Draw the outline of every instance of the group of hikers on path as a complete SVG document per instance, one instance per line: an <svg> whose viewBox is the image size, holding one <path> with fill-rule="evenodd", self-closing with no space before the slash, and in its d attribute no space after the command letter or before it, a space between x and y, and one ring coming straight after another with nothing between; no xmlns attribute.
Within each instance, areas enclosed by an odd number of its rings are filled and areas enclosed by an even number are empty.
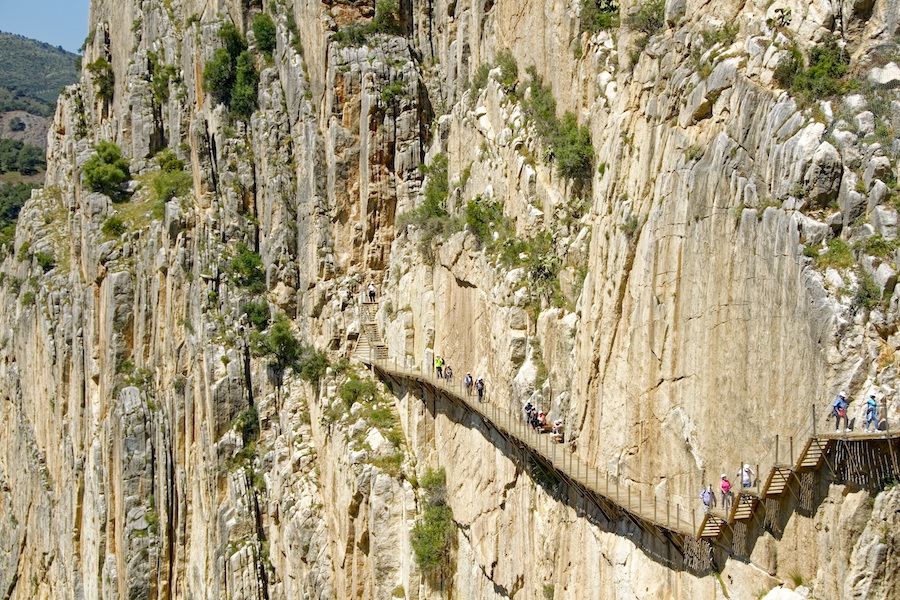
<svg viewBox="0 0 900 600"><path fill-rule="evenodd" d="M831 405L831 412L829 416L835 418L835 433L846 433L852 431L852 423L848 416L849 404L846 391L841 391ZM869 393L864 408L864 433L874 433L879 431L878 406L875 393ZM726 513L730 512L732 506L734 495L731 482L727 478L726 474L722 474L720 486L722 507ZM744 464L738 473L742 488L752 487L756 478L756 474L749 464ZM699 494L705 511L709 510L717 505L717 499L711 484L705 487Z"/></svg>
<svg viewBox="0 0 900 600"><path fill-rule="evenodd" d="M732 484L729 480L726 474L723 473L720 478L721 501L722 507L726 514L730 512L733 504L734 496L732 489ZM742 488L749 488L753 486L756 479L756 472L752 469L750 465L745 463L737 472L737 479L740 480ZM700 498L703 504L704 511L707 512L712 508L716 507L717 503L717 499L711 484L710 484L700 492Z"/></svg>
<svg viewBox="0 0 900 600"><path fill-rule="evenodd" d="M466 390L466 395L471 395L473 387L478 396L480 402L484 402L485 384L483 377L473 378L471 372L467 372L463 380ZM439 378L451 381L453 374L452 368L447 364L442 356L436 355L434 359L434 364L436 373Z"/></svg>
<svg viewBox="0 0 900 600"><path fill-rule="evenodd" d="M852 432L852 426L849 416L849 404L846 391L841 391L831 406L831 415L835 420L835 433ZM869 393L864 410L864 429L865 433L874 433L879 430L878 411L878 406L875 393ZM841 427L842 421L844 428Z"/></svg>

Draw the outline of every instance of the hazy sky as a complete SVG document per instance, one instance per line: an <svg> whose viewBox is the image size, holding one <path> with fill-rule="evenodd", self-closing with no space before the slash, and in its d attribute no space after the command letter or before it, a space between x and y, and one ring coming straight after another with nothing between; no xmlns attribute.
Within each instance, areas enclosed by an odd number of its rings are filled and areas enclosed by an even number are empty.
<svg viewBox="0 0 900 600"><path fill-rule="evenodd" d="M60 46L71 52L77 52L83 43L88 31L88 9L90 0L0 0L0 31L18 34L45 42L55 46Z"/></svg>

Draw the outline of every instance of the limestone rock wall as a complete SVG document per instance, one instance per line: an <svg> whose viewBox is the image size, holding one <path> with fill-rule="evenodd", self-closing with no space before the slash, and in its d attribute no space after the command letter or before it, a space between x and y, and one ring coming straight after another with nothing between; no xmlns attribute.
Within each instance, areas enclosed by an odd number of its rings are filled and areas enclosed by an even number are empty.
<svg viewBox="0 0 900 600"><path fill-rule="evenodd" d="M378 323L394 360L426 370L440 353L461 377L468 371L487 380L489 400L517 412L529 399L566 421L567 442L580 456L636 490L693 508L699 486L747 461L766 469L773 460L774 437L806 436L813 402L824 408L840 387L859 400L872 388L884 395L890 420L896 416L896 256L883 249L896 239L900 101L889 84L806 106L773 84L774 69L794 44L804 52L835 30L853 57L861 79L890 77L885 59L898 32L895 0L825 5L667 2L663 28L638 50L639 34L624 26L612 32L580 33L580 2L400 1L395 15L401 35L368 34L364 43L346 43L335 32L376 15L372 2L94 1L84 64L110 64L112 94L103 93L97 66L62 95L48 139L47 186L26 205L2 267L0 503L0 588L10 597L133 598L413 598L752 597L781 583L803 580L817 597L893 597L895 490L876 495L822 480L814 514L791 513L779 534L762 533L742 561L719 555L720 576L697 577L627 522L604 522L583 500L540 473L483 422L396 383L369 402L346 398L344 383L365 374L339 359L351 357L362 328L357 295L372 280L379 286ZM399 217L422 203L423 171L442 152L448 160L448 221L477 198L498 203L515 239L546 235L559 266L557 295L535 291L529 267L506 267L494 251L482 249L470 226L434 237ZM563 179L525 106L526 68L533 66L559 103L590 129L595 155L589 187ZM428 467L444 467L457 531L449 572L423 578L413 558L409 532L422 507L415 483ZM258 108L245 124L212 102L202 78L227 20L245 34L259 71ZM243 311L259 300L288 317L295 333L329 354L333 366L317 385L289 373L283 383ZM131 163L130 201L118 203L84 184L84 168L99 140L115 141ZM155 155L167 147L186 163L193 190L163 203L154 198ZM481 90L470 86L480 65L493 64L508 51L518 63L518 86L502 85L495 69ZM262 10L274 16L277 43L271 60L258 53L250 22ZM242 248L259 253L263 287L243 286L231 262ZM836 239L855 251L853 267L826 262ZM124 221L123 233L107 227L112 216ZM732 37L709 34L735 23ZM622 4L625 19L640 6Z"/></svg>

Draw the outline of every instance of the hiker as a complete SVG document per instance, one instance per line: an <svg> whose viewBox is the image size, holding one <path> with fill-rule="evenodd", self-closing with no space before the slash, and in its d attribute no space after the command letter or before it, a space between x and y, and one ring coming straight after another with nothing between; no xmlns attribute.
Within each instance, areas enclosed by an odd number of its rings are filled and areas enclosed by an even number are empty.
<svg viewBox="0 0 900 600"><path fill-rule="evenodd" d="M369 286L368 287L368 294L370 302L375 302L376 290L374 283L370 282Z"/></svg>
<svg viewBox="0 0 900 600"><path fill-rule="evenodd" d="M847 411L849 404L846 398L846 392L841 391L835 400L832 405L832 414L835 418L835 432L840 434L841 430L840 424L842 419L843 419L845 429L844 431L849 432L850 430L847 415Z"/></svg>
<svg viewBox="0 0 900 600"><path fill-rule="evenodd" d="M475 383L475 387L479 398L479 402L483 402L485 388L485 384L483 378L479 377Z"/></svg>
<svg viewBox="0 0 900 600"><path fill-rule="evenodd" d="M723 510L725 510L726 514L729 514L733 503L733 493L731 490L732 484L728 479L726 474L721 474L721 481L720 485L722 494L722 502Z"/></svg>
<svg viewBox="0 0 900 600"><path fill-rule="evenodd" d="M438 378L443 378L443 369L444 361L441 356L436 356L435 361L435 366Z"/></svg>
<svg viewBox="0 0 900 600"><path fill-rule="evenodd" d="M877 415L878 411L874 393L869 395L866 405L865 416L865 432L869 433L870 423L872 426L872 432L876 432L878 429L878 424Z"/></svg>
<svg viewBox="0 0 900 600"><path fill-rule="evenodd" d="M756 475L755 471L751 468L749 464L744 464L742 468L738 472L738 477L741 481L742 488L751 488L755 479Z"/></svg>
<svg viewBox="0 0 900 600"><path fill-rule="evenodd" d="M471 373L467 372L465 377L463 381L466 389L466 396L471 395L471 390L473 383L473 379Z"/></svg>
<svg viewBox="0 0 900 600"><path fill-rule="evenodd" d="M712 486L709 485L701 491L700 496L704 506L704 512L708 513L712 507L714 507L716 503L715 495L712 490Z"/></svg>
<svg viewBox="0 0 900 600"><path fill-rule="evenodd" d="M444 377L448 382L451 380L453 372L451 367L448 364L444 369Z"/></svg>

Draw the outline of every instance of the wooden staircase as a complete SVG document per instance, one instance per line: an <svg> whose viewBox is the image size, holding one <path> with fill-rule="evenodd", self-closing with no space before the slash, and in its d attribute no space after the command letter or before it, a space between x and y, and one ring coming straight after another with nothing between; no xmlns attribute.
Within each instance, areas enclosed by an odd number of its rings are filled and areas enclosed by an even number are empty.
<svg viewBox="0 0 900 600"><path fill-rule="evenodd" d="M389 356L388 349L381 338L377 325L376 318L378 303L364 300L360 305L359 315L360 319L360 333L354 355L361 362L367 363L373 360L387 360Z"/></svg>

